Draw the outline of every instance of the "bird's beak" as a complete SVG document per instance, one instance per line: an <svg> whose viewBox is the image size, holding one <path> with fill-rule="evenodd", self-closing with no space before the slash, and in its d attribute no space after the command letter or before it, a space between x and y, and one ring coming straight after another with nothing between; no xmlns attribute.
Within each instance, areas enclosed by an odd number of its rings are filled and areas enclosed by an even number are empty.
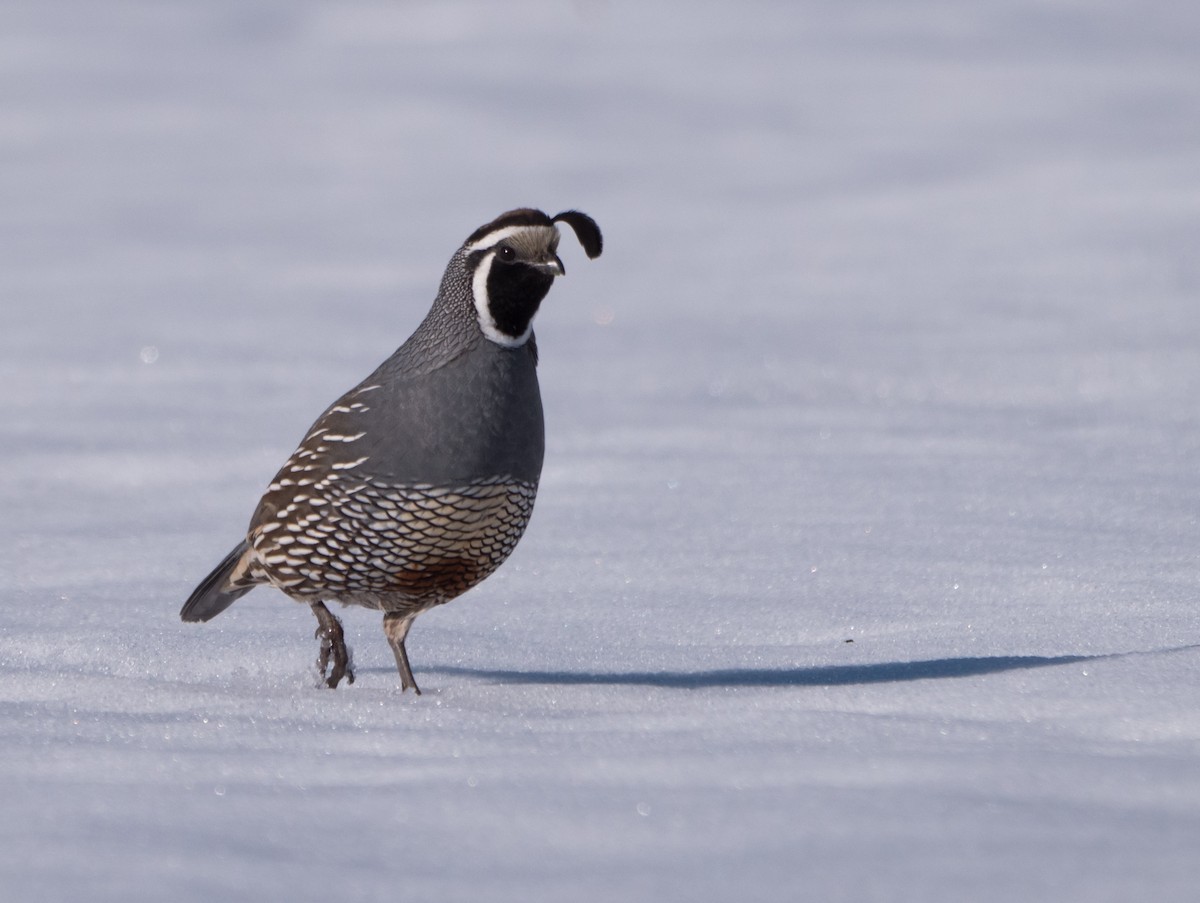
<svg viewBox="0 0 1200 903"><path fill-rule="evenodd" d="M537 263L538 267L553 276L561 276L565 275L565 268L560 258L556 255L552 254Z"/></svg>

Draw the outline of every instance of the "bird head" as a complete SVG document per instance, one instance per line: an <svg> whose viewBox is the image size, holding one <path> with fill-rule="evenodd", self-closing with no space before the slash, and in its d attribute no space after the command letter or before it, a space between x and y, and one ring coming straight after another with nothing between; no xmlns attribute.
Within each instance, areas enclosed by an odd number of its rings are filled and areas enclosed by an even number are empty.
<svg viewBox="0 0 1200 903"><path fill-rule="evenodd" d="M533 318L556 277L566 273L557 252L560 236L556 223L564 222L571 226L589 258L597 258L602 250L602 236L596 222L584 213L570 210L551 217L539 210L520 208L505 213L475 231L461 248L470 275L473 299L480 328L486 338L505 347L516 347L524 344L531 334Z"/></svg>

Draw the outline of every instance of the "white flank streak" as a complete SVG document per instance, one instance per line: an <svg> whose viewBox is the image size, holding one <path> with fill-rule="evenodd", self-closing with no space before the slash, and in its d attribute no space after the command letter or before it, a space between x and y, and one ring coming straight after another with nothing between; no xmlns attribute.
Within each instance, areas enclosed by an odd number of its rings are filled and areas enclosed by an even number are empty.
<svg viewBox="0 0 1200 903"><path fill-rule="evenodd" d="M335 470L347 470L358 466L369 459L369 456L364 456L353 461L345 462L336 462L331 464L331 468Z"/></svg>

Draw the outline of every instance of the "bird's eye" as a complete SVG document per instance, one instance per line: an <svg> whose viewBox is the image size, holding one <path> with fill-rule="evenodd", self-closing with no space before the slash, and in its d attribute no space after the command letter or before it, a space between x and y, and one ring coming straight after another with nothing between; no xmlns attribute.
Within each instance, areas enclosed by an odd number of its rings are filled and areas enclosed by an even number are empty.
<svg viewBox="0 0 1200 903"><path fill-rule="evenodd" d="M512 262L516 256L515 250L509 246L501 246L498 252L498 255L501 260L505 262Z"/></svg>

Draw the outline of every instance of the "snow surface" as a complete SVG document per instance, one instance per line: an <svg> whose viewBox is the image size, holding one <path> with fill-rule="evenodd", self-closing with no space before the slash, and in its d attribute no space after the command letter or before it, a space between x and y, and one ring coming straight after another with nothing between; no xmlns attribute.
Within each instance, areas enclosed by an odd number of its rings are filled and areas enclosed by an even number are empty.
<svg viewBox="0 0 1200 903"><path fill-rule="evenodd" d="M1200 6L1170 2L659 3L113 2L7 0L0 8L0 570L5 578L0 671L0 895L4 900L857 901L1185 901L1200 895L1200 523ZM548 424L548 460L533 524L508 566L473 593L417 621L409 647L425 696L402 695L376 614L345 611L359 679L335 693L314 688L312 615L273 591L258 590L208 626L178 622L181 601L236 540L265 484L322 407L386 356L423 317L449 254L478 224L519 204L590 212L606 231L606 254L594 264L564 240L567 271L537 321Z"/></svg>

